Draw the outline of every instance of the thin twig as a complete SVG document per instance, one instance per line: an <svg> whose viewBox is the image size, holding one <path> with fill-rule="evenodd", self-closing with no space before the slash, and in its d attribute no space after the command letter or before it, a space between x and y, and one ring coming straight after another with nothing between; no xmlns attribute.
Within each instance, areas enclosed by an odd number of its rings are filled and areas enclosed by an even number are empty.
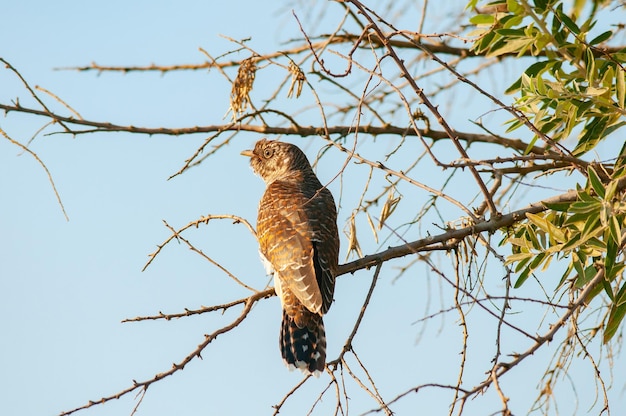
<svg viewBox="0 0 626 416"><path fill-rule="evenodd" d="M25 152L31 155L42 167L46 173L58 203L66 220L69 221L69 218L62 201L51 174L44 162L39 158L37 154L19 142L11 138L4 130L0 128L0 134L5 137L8 141L15 145L19 147Z"/></svg>
<svg viewBox="0 0 626 416"><path fill-rule="evenodd" d="M193 309L185 308L185 312L179 313L164 314L163 312L159 312L157 315L147 316L140 316L133 318L127 318L121 321L122 323L131 322L136 322L148 320L158 320L163 319L168 321L174 319L218 311L225 311L235 306L244 305L249 301L250 297L249 296L237 300L221 304L210 306L203 306L197 309ZM275 291L273 287L262 291L254 293L262 298L269 298L275 296Z"/></svg>
<svg viewBox="0 0 626 416"><path fill-rule="evenodd" d="M112 400L118 399L138 389L147 389L150 385L163 379L181 370L195 358L201 358L201 354L206 347L221 334L227 333L238 326L247 316L256 302L267 297L267 292L258 292L248 297L246 301L245 306L239 316L231 323L217 330L210 334L205 334L205 340L197 346L197 348L188 355L181 361L173 364L169 370L156 374L153 378L143 381L133 381L133 385L112 395L103 397L95 401L90 401L84 405L68 411L63 412L58 416L68 416L80 410L86 409L96 405L105 403Z"/></svg>
<svg viewBox="0 0 626 416"><path fill-rule="evenodd" d="M376 268L372 278L372 282L370 286L369 290L364 301L359 314L351 332L346 341L338 357L334 360L327 363L327 367L333 366L336 368L337 364L342 361L345 354L352 349L352 343L361 323L366 310L368 306L376 284L382 265L382 261L376 265Z"/></svg>
<svg viewBox="0 0 626 416"><path fill-rule="evenodd" d="M243 287L253 292L257 292L259 291L249 286L243 282L227 269L219 263L214 260L210 257L205 254L204 252L193 245L188 240L183 237L172 227L168 223L164 221L167 228L175 235L177 239L183 242L193 251L218 268L234 281Z"/></svg>
<svg viewBox="0 0 626 416"><path fill-rule="evenodd" d="M181 233L190 228L197 227L201 224L208 224L211 220L218 219L228 219L233 220L233 224L244 224L248 229L252 235L256 237L256 232L250 223L245 218L232 214L209 214L193 221L178 230L175 230L164 221L166 227L172 231L172 233L162 244L158 245L156 250L148 255L149 259L142 269L144 272L165 246L173 240L178 239Z"/></svg>

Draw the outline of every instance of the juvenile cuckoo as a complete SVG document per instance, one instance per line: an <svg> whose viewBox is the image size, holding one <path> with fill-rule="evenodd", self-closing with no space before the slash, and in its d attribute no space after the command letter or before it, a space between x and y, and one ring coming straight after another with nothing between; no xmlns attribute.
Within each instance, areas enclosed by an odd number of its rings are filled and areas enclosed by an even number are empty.
<svg viewBox="0 0 626 416"><path fill-rule="evenodd" d="M297 368L317 376L324 370L326 357L326 340L322 315L327 312L332 302L338 262L339 242L336 218L337 214L334 200L330 191L320 183L305 155L297 146L287 143L263 139L257 142L253 150L245 150L241 154L250 157L251 168L266 182L266 189L259 205L257 223L257 233L261 256L269 273L273 272L275 290L281 302L283 312L280 336L280 346L282 357L290 369Z"/></svg>

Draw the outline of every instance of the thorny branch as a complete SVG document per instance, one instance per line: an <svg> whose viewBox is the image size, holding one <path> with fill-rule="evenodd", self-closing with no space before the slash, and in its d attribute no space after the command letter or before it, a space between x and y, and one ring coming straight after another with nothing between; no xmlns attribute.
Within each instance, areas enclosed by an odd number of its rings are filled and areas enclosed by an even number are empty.
<svg viewBox="0 0 626 416"><path fill-rule="evenodd" d="M181 233L190 228L198 228L200 224L208 224L211 220L220 219L229 219L233 221L233 224L244 224L248 229L252 235L256 237L256 232L250 223L245 219L239 216L232 214L211 215L209 214L189 223L185 226L176 231L173 229L165 222L166 226L172 231L172 235L164 242L162 244L157 246L157 250L148 255L149 259L142 269L142 271L145 271L155 258L161 251L163 247L173 240L178 239Z"/></svg>
<svg viewBox="0 0 626 416"><path fill-rule="evenodd" d="M230 324L218 329L210 334L205 334L204 341L197 346L196 349L179 362L173 364L169 370L156 374L153 378L142 381L137 381L133 380L133 385L112 395L103 397L96 401L90 401L84 405L68 411L62 412L59 416L64 416L72 414L80 410L86 409L98 404L102 404L115 399L119 399L127 394L137 390L145 392L150 385L163 379L181 370L195 358L201 358L201 354L207 346L221 334L227 333L238 326L248 315L254 305L259 301L272 295L273 291L265 291L263 292L258 292L245 299L244 307L239 316Z"/></svg>
<svg viewBox="0 0 626 416"><path fill-rule="evenodd" d="M100 132L124 132L151 135L164 135L177 136L206 133L213 133L231 131L244 131L262 134L281 135L289 135L302 137L326 135L333 135L346 136L354 132L354 126L348 125L323 126L301 126L296 124L286 127L233 123L214 125L175 128L157 127L125 126L108 122L102 122L75 118L71 116L64 116L53 112L15 105L0 104L0 111L4 109L5 113L16 112L46 117L61 121L70 125L92 127L84 130L68 129L67 133L76 135L81 134ZM413 128L389 125L384 126L368 125L360 125L358 131L362 134L368 134L373 136L386 135L409 137L420 135L436 141L449 139L446 132L428 129L418 129L417 133ZM454 136L468 144L477 143L497 144L521 153L527 150L528 144L518 139L511 139L494 135L453 131ZM543 155L546 151L538 147L530 149L533 154ZM273 110L262 110L267 113ZM244 117L249 118L250 114Z"/></svg>
<svg viewBox="0 0 626 416"><path fill-rule="evenodd" d="M240 65L240 60L218 61L212 58L207 62L185 64L159 65L153 64L138 66L122 66L102 65L92 61L89 65L57 68L57 70L70 70L82 72L94 71L99 73L108 72L119 72L123 73L152 71L164 73L176 71L196 71L217 68L221 70L232 67L236 68ZM483 54L477 54L469 48L453 46L448 43L432 40L436 38L446 37L444 34L425 35L416 31L413 36L422 42L418 48L413 40L404 40L392 38L387 41L388 45L396 49L426 50L433 55L450 55L462 58L484 58ZM286 51L265 54L261 58L265 60L278 58L284 54L295 55L306 51L311 48L318 49L330 44L335 45L343 43L356 44L361 47L356 41L362 35L344 34L336 34L328 39L329 35L320 35L321 41L310 42L306 45L294 47ZM613 54L624 49L624 46L608 46L601 49L593 49L594 55L599 56L606 54ZM547 56L546 51L541 51L535 55L529 50L524 53L524 56ZM382 48L386 45L379 39L374 38L370 41L377 47ZM505 53L500 57L517 57L518 53ZM199 50L204 53L204 49ZM387 38L389 34L385 34Z"/></svg>
<svg viewBox="0 0 626 416"><path fill-rule="evenodd" d="M41 160L37 154L21 143L13 139L2 129L0 129L0 134L6 139L13 144L17 146L27 153L31 155L40 165L45 171L56 198L66 220L69 221L69 218L55 184L51 174L44 162Z"/></svg>

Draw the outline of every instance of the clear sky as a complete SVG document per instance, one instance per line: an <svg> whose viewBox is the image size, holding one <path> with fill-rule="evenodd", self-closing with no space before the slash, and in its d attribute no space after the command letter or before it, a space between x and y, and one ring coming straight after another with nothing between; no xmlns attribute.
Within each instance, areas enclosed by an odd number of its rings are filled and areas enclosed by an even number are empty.
<svg viewBox="0 0 626 416"><path fill-rule="evenodd" d="M70 220L64 218L44 171L33 158L0 137L0 352L0 415L54 415L114 393L166 370L190 353L209 333L234 319L236 311L169 321L121 323L122 319L161 312L170 313L226 302L248 294L183 244L169 244L145 272L141 271L150 253L170 235L162 220L178 229L203 215L233 213L255 222L257 204L264 187L238 152L251 146L258 137L244 134L208 162L168 181L206 138L202 135L179 137L145 136L116 133L72 136L60 134L37 137L30 145L50 170ZM223 123L228 104L229 86L203 71L170 73L81 73L58 68L91 64L116 65L179 64L204 62L199 46L217 55L234 48L220 33L236 39L252 37L252 45L266 52L277 49L280 42L298 35L298 29L289 9L302 13L308 2L296 2L286 8L261 2L135 1L82 2L66 0L54 1L5 1L0 28L0 55L18 69L28 82L56 93L87 119L152 127L181 127ZM139 409L139 415L267 414L302 377L286 371L278 352L279 303L273 299L259 303L238 330L221 336L183 370L150 387ZM433 323L425 330L414 324L427 310L438 311L440 293L436 276L429 275L426 265L414 268L415 279L393 279L398 271L388 267L354 347L382 383L380 392L387 400L426 380L449 383L457 372L460 334L453 315ZM258 259L256 242L244 226L218 220L187 234L205 252L253 287L262 289L268 280ZM330 358L336 356L351 328L370 283L371 271L339 278L335 303L327 318ZM450 400L449 392L435 389L430 393L407 398L397 403L398 414L443 414ZM531 405L540 375L531 368L521 368L505 381L506 387L524 392L511 404L524 413ZM480 338L494 329L494 322L486 319L484 327L473 328L473 360L467 371L468 379L482 380L494 345L487 344L481 353ZM0 120L0 127L24 144L43 126L45 120L12 113ZM295 395L280 414L305 414L329 380L326 374ZM22 85L9 70L0 70L0 101L7 102L18 97L23 105L32 103ZM134 394L82 412L91 415L129 415L136 403ZM359 414L375 407L370 397L352 385L350 407ZM491 389L487 408L468 408L468 415L499 410L498 397ZM322 182L330 180L336 170L319 165ZM333 406L334 391L319 406ZM538 354L538 367L551 356ZM305 149L314 158L320 146ZM618 386L614 404L623 402ZM341 212L339 221L345 221L350 212ZM346 258L343 234L341 260ZM415 374L415 382L407 381L406 375ZM594 392L577 391L586 398Z"/></svg>

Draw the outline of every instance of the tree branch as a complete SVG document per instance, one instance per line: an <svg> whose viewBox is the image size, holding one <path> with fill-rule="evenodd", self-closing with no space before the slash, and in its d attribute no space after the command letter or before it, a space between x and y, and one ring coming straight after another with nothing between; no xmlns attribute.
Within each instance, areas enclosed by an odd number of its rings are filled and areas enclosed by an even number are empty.
<svg viewBox="0 0 626 416"><path fill-rule="evenodd" d="M68 416L78 411L122 397L133 391L140 389L145 392L150 385L163 379L175 373L180 370L183 370L185 366L195 358L201 358L202 351L214 340L221 334L228 332L238 326L248 315L255 303L262 299L271 296L270 292L264 291L253 294L246 299L245 306L240 314L232 323L221 328L210 334L205 334L205 340L197 346L195 350L178 363L174 363L170 369L164 372L156 374L154 377L148 380L138 382L133 380L133 385L113 395L103 397L96 401L90 401L84 405L68 411L63 412L58 416Z"/></svg>
<svg viewBox="0 0 626 416"><path fill-rule="evenodd" d="M394 247L390 247L386 250L375 254L365 256L357 260L339 266L338 275L349 273L362 269L372 267L381 262L413 254L427 247L434 247L445 244L448 240L460 240L470 235L486 232L492 233L502 228L508 227L524 219L527 213L536 213L544 211L548 208L543 203L569 202L577 199L577 192L573 190L563 194L549 198L543 201L534 203L526 207L487 221L484 221L471 226L451 230L441 234L424 238ZM626 181L623 181L621 190L626 185Z"/></svg>
<svg viewBox="0 0 626 416"><path fill-rule="evenodd" d="M208 62L186 64L160 65L156 64L124 66L102 65L92 61L89 65L55 68L59 70L70 70L82 72L120 72L124 73L137 72L149 72L194 71L215 68L223 69L239 66L240 60L231 60L220 62L214 59ZM422 51L426 50L431 54L450 55L462 58L485 58L485 54L476 52L469 48L453 46L444 41L433 41L432 38L447 38L452 36L444 33L425 34L414 32L415 41L408 41L396 39L389 40L389 45L397 49L406 49ZM329 44L336 45L346 43L352 44L357 40L361 39L361 35L349 34L336 34L329 39L329 35L321 35L317 37L324 40L311 43L314 48L321 48ZM309 50L310 46L304 43L289 49L267 54L260 57L261 61L278 58L282 56L298 54ZM604 46L602 47L594 47L592 50L594 57L617 53L623 50L626 46ZM526 57L548 57L548 51L544 50L534 54L530 49L521 54ZM502 54L493 59L512 58L519 58L519 53L512 52ZM379 39L367 39L372 46L383 49L384 43ZM419 42L420 47L416 47L415 42ZM426 38L430 41L425 42Z"/></svg>
<svg viewBox="0 0 626 416"><path fill-rule="evenodd" d="M12 111L46 117L65 122L70 125L93 127L95 129L85 130L73 130L66 133L79 134L102 132L125 132L152 135L160 134L178 136L182 135L231 131L245 131L263 134L286 135L292 135L304 137L313 136L337 135L346 136L355 132L355 127L350 125L322 126L305 126L295 125L284 127L233 123L214 125L175 128L155 127L125 126L107 122L79 119L69 116L63 116L47 111L24 107L20 105L9 105L0 103L0 109L8 113ZM375 136L386 135L415 137L420 135L436 141L449 139L447 132L428 129L420 129L416 132L413 128L389 125L385 126L365 125L358 125L358 133ZM461 132L452 130L452 134L459 139L468 143L485 143L496 144L524 153L529 145L520 139L510 139L495 135ZM529 151L536 154L543 154L547 152L540 147L536 146Z"/></svg>

